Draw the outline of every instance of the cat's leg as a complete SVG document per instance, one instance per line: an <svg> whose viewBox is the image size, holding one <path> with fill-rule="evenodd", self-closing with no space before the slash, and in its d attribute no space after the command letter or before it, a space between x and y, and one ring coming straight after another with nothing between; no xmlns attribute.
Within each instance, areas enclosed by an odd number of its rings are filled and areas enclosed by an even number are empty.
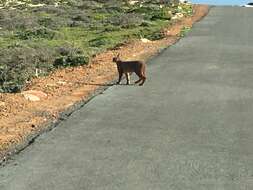
<svg viewBox="0 0 253 190"><path fill-rule="evenodd" d="M125 84L130 85L130 73L125 73L126 78L127 82L127 83Z"/></svg>
<svg viewBox="0 0 253 190"><path fill-rule="evenodd" d="M120 84L122 78L123 72L119 71L119 78L117 84Z"/></svg>
<svg viewBox="0 0 253 190"><path fill-rule="evenodd" d="M146 78L144 75L141 80L143 81L138 85L142 86L145 82Z"/></svg>
<svg viewBox="0 0 253 190"><path fill-rule="evenodd" d="M136 82L135 80L135 84L136 84L142 81L142 74L138 72L135 72L136 74L139 78Z"/></svg>
<svg viewBox="0 0 253 190"><path fill-rule="evenodd" d="M135 81L135 84L139 83L142 79L140 78L139 80Z"/></svg>
<svg viewBox="0 0 253 190"><path fill-rule="evenodd" d="M146 79L146 65L143 65L143 66L141 70L141 77L142 81L139 85L141 86L145 83Z"/></svg>
<svg viewBox="0 0 253 190"><path fill-rule="evenodd" d="M146 77L144 73L137 73L136 73L138 77L139 75L139 80L138 80L135 82L136 84L140 82L142 83L139 84L141 87L144 83L146 79ZM142 81L143 82L141 82L141 81Z"/></svg>

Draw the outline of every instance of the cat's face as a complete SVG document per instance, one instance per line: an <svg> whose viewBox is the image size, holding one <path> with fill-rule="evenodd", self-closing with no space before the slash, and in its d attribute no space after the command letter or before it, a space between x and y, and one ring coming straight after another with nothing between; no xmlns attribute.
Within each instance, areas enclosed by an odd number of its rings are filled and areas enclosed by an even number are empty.
<svg viewBox="0 0 253 190"><path fill-rule="evenodd" d="M116 62L120 59L118 57L114 57L113 60L113 62Z"/></svg>
<svg viewBox="0 0 253 190"><path fill-rule="evenodd" d="M116 62L120 60L119 57L121 55L118 54L117 56L113 58L113 62Z"/></svg>

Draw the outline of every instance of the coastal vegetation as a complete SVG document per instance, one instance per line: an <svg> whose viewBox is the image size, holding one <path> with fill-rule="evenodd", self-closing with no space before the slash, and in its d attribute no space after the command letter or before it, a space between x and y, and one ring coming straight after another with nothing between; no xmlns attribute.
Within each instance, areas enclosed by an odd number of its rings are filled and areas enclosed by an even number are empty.
<svg viewBox="0 0 253 190"><path fill-rule="evenodd" d="M46 75L59 67L78 66L88 64L90 58L98 53L111 49L132 39L138 39L145 38L149 40L157 40L164 37L161 31L163 28L169 26L177 16L191 16L193 7L189 4L180 4L176 1L146 0L139 1L117 0L45 0L41 1L37 0L1 0L0 6L0 92L18 92L34 77Z"/></svg>

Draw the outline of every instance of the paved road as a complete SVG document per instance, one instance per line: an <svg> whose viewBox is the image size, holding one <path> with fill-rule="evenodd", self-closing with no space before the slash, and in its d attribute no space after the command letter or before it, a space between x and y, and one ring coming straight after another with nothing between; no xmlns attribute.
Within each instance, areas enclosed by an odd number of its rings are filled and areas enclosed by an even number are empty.
<svg viewBox="0 0 253 190"><path fill-rule="evenodd" d="M253 184L253 23L253 9L216 7L212 9L210 13L204 20L197 24L187 37L152 60L148 70L149 78L144 87L130 86L113 86L94 99L51 132L42 136L33 144L17 156L6 166L0 169L0 190L7 190L253 190Z"/></svg>

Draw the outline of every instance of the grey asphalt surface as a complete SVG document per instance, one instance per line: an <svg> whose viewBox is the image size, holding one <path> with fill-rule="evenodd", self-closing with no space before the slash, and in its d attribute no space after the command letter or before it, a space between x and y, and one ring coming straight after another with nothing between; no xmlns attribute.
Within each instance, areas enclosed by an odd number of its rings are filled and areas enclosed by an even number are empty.
<svg viewBox="0 0 253 190"><path fill-rule="evenodd" d="M36 142L14 157L12 161L0 170L0 190L253 190L253 9L229 7L213 7L206 18L195 25L192 31L186 37L151 61L147 73L148 79L143 87L119 85L110 88L95 98L52 131L39 137Z"/></svg>

